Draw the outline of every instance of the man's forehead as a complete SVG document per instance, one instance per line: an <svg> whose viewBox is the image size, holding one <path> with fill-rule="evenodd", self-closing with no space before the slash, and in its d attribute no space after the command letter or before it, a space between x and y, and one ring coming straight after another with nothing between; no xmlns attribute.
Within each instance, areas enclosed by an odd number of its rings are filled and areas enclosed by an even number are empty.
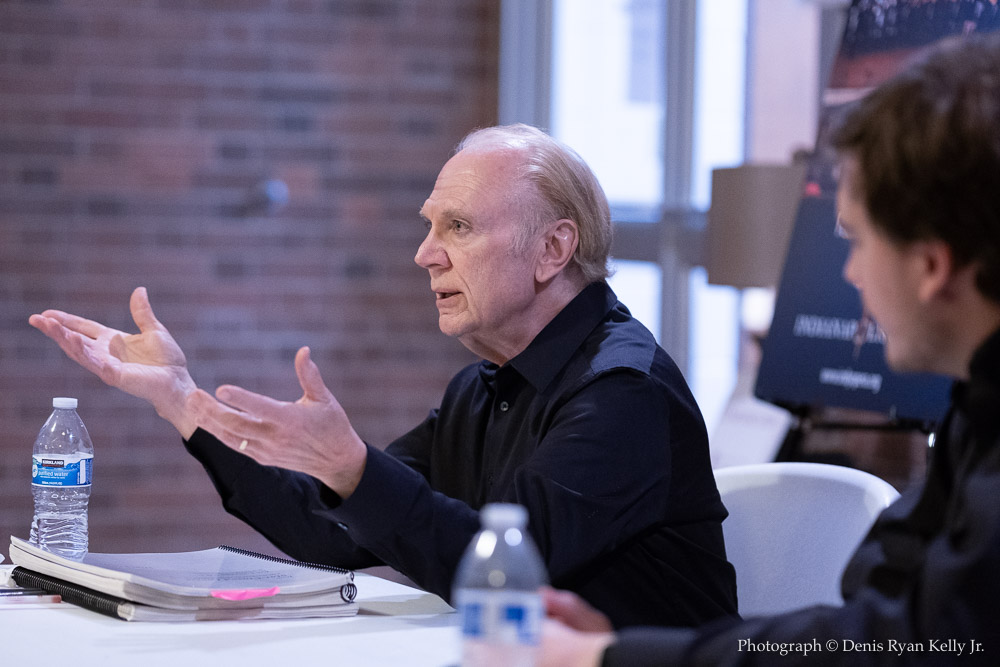
<svg viewBox="0 0 1000 667"><path fill-rule="evenodd" d="M839 234L843 230L855 233L868 226L870 214L865 201L860 180L861 174L857 160L852 158L848 160L841 160L836 196L837 228Z"/></svg>
<svg viewBox="0 0 1000 667"><path fill-rule="evenodd" d="M421 215L428 218L430 214L462 209L474 201L481 202L500 195L515 185L517 161L511 150L488 149L466 149L453 156L442 168L438 175L432 192L421 208Z"/></svg>
<svg viewBox="0 0 1000 667"><path fill-rule="evenodd" d="M839 156L834 167L834 174L837 183L836 194L837 199L839 202L842 198L855 192L857 175L857 159L848 154Z"/></svg>
<svg viewBox="0 0 1000 667"><path fill-rule="evenodd" d="M849 227L854 212L853 208L856 203L852 195L850 186L841 178L837 185L836 200L837 227Z"/></svg>
<svg viewBox="0 0 1000 667"><path fill-rule="evenodd" d="M860 162L858 157L851 153L844 153L838 158L835 169L838 185L838 191L842 189L845 193L856 194L861 191L861 180L862 175Z"/></svg>

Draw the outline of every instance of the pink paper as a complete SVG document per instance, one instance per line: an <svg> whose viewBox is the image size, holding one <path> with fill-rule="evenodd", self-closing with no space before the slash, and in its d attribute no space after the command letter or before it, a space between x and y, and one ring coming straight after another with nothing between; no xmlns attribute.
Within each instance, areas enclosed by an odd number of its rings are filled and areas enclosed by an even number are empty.
<svg viewBox="0 0 1000 667"><path fill-rule="evenodd" d="M263 597L270 597L276 595L279 591L279 587L271 587L273 588L261 589L231 590L220 590L211 592L212 597L232 601L240 601Z"/></svg>

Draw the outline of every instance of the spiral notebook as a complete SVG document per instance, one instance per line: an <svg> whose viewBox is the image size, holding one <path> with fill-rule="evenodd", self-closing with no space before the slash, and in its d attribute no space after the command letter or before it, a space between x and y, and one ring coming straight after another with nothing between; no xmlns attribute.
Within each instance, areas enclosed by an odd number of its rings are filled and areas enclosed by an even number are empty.
<svg viewBox="0 0 1000 667"><path fill-rule="evenodd" d="M227 546L188 552L120 554L90 553L80 562L59 557L12 536L9 555L15 566L10 576L18 585L38 587L62 595L64 600L126 620L149 621L316 617L353 615L357 613L356 592L353 573L344 569L278 558Z"/></svg>

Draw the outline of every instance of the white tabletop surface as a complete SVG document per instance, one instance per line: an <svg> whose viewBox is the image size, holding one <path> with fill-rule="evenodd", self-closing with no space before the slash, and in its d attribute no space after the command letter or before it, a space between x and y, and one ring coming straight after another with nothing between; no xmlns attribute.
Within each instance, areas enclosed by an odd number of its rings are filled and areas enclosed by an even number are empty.
<svg viewBox="0 0 1000 667"><path fill-rule="evenodd" d="M76 667L229 667L303 667L307 665L441 667L459 664L459 638L456 615L439 597L410 587L357 572L359 614L353 617L322 619L218 621L175 623L125 622L66 603L40 608L0 607L0 662L4 665L72 665ZM0 567L0 580L6 580L9 564Z"/></svg>

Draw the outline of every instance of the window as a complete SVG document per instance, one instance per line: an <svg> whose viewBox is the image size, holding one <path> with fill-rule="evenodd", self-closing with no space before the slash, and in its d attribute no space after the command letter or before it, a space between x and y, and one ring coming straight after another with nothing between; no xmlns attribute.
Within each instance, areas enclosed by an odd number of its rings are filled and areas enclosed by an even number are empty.
<svg viewBox="0 0 1000 667"><path fill-rule="evenodd" d="M609 198L619 235L630 233L628 223L649 223L666 229L700 224L698 213L708 207L711 168L739 164L743 157L744 82L747 18L746 0L711 1L613 0L583 3L578 0L551 0L551 77L548 126L552 134L575 148L594 169ZM612 287L682 366L711 430L721 416L736 380L739 334L739 301L733 289L707 285L703 270L682 259L686 249L678 247L681 261L664 267L660 258L615 254ZM675 330L664 332L665 318ZM671 92L685 99L667 100Z"/></svg>
<svg viewBox="0 0 1000 667"><path fill-rule="evenodd" d="M606 0L582 3L578 0L553 0L552 74L549 128L552 134L574 148L593 168L613 207L615 219L656 222L663 199L664 174L662 133L664 126L663 72L664 4L656 0Z"/></svg>

